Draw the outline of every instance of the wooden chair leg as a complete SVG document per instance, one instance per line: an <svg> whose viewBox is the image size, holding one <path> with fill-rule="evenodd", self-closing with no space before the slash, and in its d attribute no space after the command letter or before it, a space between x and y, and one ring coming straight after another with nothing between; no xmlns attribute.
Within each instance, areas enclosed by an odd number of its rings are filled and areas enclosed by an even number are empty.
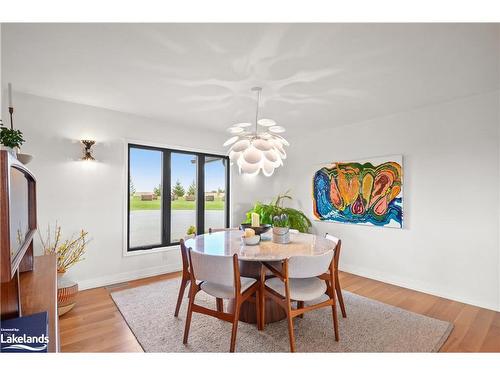
<svg viewBox="0 0 500 375"><path fill-rule="evenodd" d="M256 308L257 326L258 330L263 330L262 319L261 308L260 303L261 305L260 291L260 287L256 290L255 294Z"/></svg>
<svg viewBox="0 0 500 375"><path fill-rule="evenodd" d="M345 318L347 317L344 303L339 281L338 277L338 273L339 272L335 273L335 288L338 299L342 314L343 318Z"/></svg>
<svg viewBox="0 0 500 375"><path fill-rule="evenodd" d="M241 303L238 298L237 298L235 302L235 306L233 318L232 331L231 335L230 352L234 352L235 350L236 338L237 334L237 330L239 318Z"/></svg>
<svg viewBox="0 0 500 375"><path fill-rule="evenodd" d="M218 312L223 312L223 299L221 298L216 298L216 307Z"/></svg>
<svg viewBox="0 0 500 375"><path fill-rule="evenodd" d="M291 315L292 309L291 301L289 292L289 288L287 284L285 282L285 290L286 294L285 298L286 304L286 309L288 328L289 332L290 350L291 352L295 352L295 339L294 334L293 319Z"/></svg>
<svg viewBox="0 0 500 375"><path fill-rule="evenodd" d="M193 285L191 285L190 292L189 303L186 318L185 328L184 333L183 344L187 344L190 326L192 315L192 305L193 307L196 292L193 289Z"/></svg>
<svg viewBox="0 0 500 375"><path fill-rule="evenodd" d="M297 301L297 308L300 309L304 307L304 302L302 301ZM302 314L298 315L299 318L303 318L304 316L304 314Z"/></svg>
<svg viewBox="0 0 500 375"><path fill-rule="evenodd" d="M336 302L335 292L334 288L331 288L332 309L332 315L334 328L335 340L339 342L339 335L338 318Z"/></svg>
<svg viewBox="0 0 500 375"><path fill-rule="evenodd" d="M290 349L291 352L295 352L295 342L294 333L293 320L291 316L291 309L289 304L289 308L287 310L287 320L289 333Z"/></svg>
<svg viewBox="0 0 500 375"><path fill-rule="evenodd" d="M182 303L182 299L183 299L186 286L189 280L184 278L182 278L178 296L177 300L176 309L175 307L174 317L178 317L179 310Z"/></svg>
<svg viewBox="0 0 500 375"><path fill-rule="evenodd" d="M259 311L261 319L261 329L264 330L265 326L265 318L266 320L265 314L266 310L265 289L265 273L262 268L261 270L261 274L260 287L259 294L260 304L260 311Z"/></svg>

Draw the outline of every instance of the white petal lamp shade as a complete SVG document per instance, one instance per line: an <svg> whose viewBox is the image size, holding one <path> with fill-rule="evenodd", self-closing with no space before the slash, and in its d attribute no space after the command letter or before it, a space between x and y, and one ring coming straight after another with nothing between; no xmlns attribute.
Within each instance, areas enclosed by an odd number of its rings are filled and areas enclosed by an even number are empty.
<svg viewBox="0 0 500 375"><path fill-rule="evenodd" d="M280 140L283 145L290 146L290 143L284 138L278 135L275 135L276 139Z"/></svg>
<svg viewBox="0 0 500 375"><path fill-rule="evenodd" d="M274 149L271 150L264 153L265 158L268 162L272 163L273 167L276 168L283 164L282 163L281 158L278 151Z"/></svg>
<svg viewBox="0 0 500 375"><path fill-rule="evenodd" d="M259 125L267 127L274 126L276 125L276 121L275 121L271 119L261 119L256 122L259 124Z"/></svg>
<svg viewBox="0 0 500 375"><path fill-rule="evenodd" d="M236 162L240 157L242 153L240 152L236 152L232 150L232 151L229 152L229 158L232 162Z"/></svg>
<svg viewBox="0 0 500 375"><path fill-rule="evenodd" d="M272 149L273 145L270 141L263 139L257 139L252 141L252 146L261 151L267 151Z"/></svg>
<svg viewBox="0 0 500 375"><path fill-rule="evenodd" d="M279 152L279 157L280 155L281 159L286 159L286 153L280 141L278 140L274 140L274 145L275 149Z"/></svg>
<svg viewBox="0 0 500 375"><path fill-rule="evenodd" d="M243 152L243 158L247 163L252 164L256 164L260 162L262 160L263 156L263 152L256 148L252 146L251 145L248 149Z"/></svg>
<svg viewBox="0 0 500 375"><path fill-rule="evenodd" d="M278 160L278 152L274 149L272 149L265 152L264 153L265 158L269 161L273 163L277 162Z"/></svg>
<svg viewBox="0 0 500 375"><path fill-rule="evenodd" d="M232 134L239 134L244 132L244 129L241 127L233 126L228 129L228 132Z"/></svg>
<svg viewBox="0 0 500 375"><path fill-rule="evenodd" d="M263 174L267 177L270 177L274 172L274 168L275 170L274 164L266 159L263 159L262 166L262 170Z"/></svg>
<svg viewBox="0 0 500 375"><path fill-rule="evenodd" d="M273 133L283 133L285 132L285 128L281 126L275 125L276 126L271 126L269 127L269 131ZM234 134L236 134L235 132Z"/></svg>
<svg viewBox="0 0 500 375"><path fill-rule="evenodd" d="M247 149L250 145L250 141L245 139L237 142L231 147L231 150L237 152L241 152Z"/></svg>
<svg viewBox="0 0 500 375"><path fill-rule="evenodd" d="M256 121L255 123L244 122L235 124L227 130L231 135L229 139L224 143L224 147L229 147L228 155L230 160L230 165L237 164L240 174L257 175L261 170L263 175L268 177L274 174L275 169L283 165L283 161L287 156L285 150L285 146L291 145L280 134L285 132L285 127L277 125L277 121L267 118L259 118L260 98L262 88L253 86L252 91L257 92Z"/></svg>
<svg viewBox="0 0 500 375"><path fill-rule="evenodd" d="M238 161L238 165L242 173L251 174L258 174L260 167L260 165L258 163L254 164L247 163L244 158L240 158Z"/></svg>
<svg viewBox="0 0 500 375"><path fill-rule="evenodd" d="M229 146L230 145L231 145L236 142L239 138L238 136L234 136L230 138L222 145L225 147Z"/></svg>

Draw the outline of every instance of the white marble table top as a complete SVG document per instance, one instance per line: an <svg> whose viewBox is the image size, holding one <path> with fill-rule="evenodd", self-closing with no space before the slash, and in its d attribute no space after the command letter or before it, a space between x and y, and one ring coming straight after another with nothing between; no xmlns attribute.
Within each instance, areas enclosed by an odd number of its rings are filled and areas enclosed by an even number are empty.
<svg viewBox="0 0 500 375"><path fill-rule="evenodd" d="M274 243L270 240L262 241L257 245L250 246L243 243L241 239L243 231L234 230L230 231L217 232L210 234L199 235L194 238L188 239L185 243L186 247L190 248L194 251L215 255L229 255L238 254L239 260L254 261L272 261L281 260L298 255L304 256L313 255L320 255L334 248L335 243L321 236L311 234L297 233L290 233L290 238L291 242L287 244L278 244Z"/></svg>

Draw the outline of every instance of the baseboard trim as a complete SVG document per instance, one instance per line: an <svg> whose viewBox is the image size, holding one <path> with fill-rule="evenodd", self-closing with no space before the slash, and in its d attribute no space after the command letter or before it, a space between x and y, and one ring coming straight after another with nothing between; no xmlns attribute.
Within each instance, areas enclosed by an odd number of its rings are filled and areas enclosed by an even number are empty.
<svg viewBox="0 0 500 375"><path fill-rule="evenodd" d="M479 301L473 300L441 291L436 290L427 285L411 280L407 280L390 276L365 268L347 264L342 264L341 270L349 273L387 283L443 298L495 311L500 312L500 306L497 306ZM110 285L168 273L181 271L182 268L180 264L175 263L165 265L111 275L85 280L78 281L80 290L83 290L106 286Z"/></svg>
<svg viewBox="0 0 500 375"><path fill-rule="evenodd" d="M375 280L394 285L413 290L424 293L443 298L495 311L500 312L500 306L499 306L481 301L473 300L444 291L440 291L436 290L429 285L413 280L404 279L397 277L389 276L385 274L361 267L343 263L339 270L349 273Z"/></svg>
<svg viewBox="0 0 500 375"><path fill-rule="evenodd" d="M96 278L84 280L78 280L79 290L83 290L101 287L135 280L143 278L150 277L173 272L177 272L182 270L182 266L177 263L170 264L133 271L104 276Z"/></svg>

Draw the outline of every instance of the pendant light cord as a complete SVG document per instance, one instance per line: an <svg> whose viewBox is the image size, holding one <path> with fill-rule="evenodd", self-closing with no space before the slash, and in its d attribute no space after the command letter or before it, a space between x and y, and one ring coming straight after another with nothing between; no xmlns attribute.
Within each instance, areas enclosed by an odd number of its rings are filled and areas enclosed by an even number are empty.
<svg viewBox="0 0 500 375"><path fill-rule="evenodd" d="M260 100L261 90L257 90L257 106L256 110L255 127L255 136L257 136L257 124L259 112Z"/></svg>

